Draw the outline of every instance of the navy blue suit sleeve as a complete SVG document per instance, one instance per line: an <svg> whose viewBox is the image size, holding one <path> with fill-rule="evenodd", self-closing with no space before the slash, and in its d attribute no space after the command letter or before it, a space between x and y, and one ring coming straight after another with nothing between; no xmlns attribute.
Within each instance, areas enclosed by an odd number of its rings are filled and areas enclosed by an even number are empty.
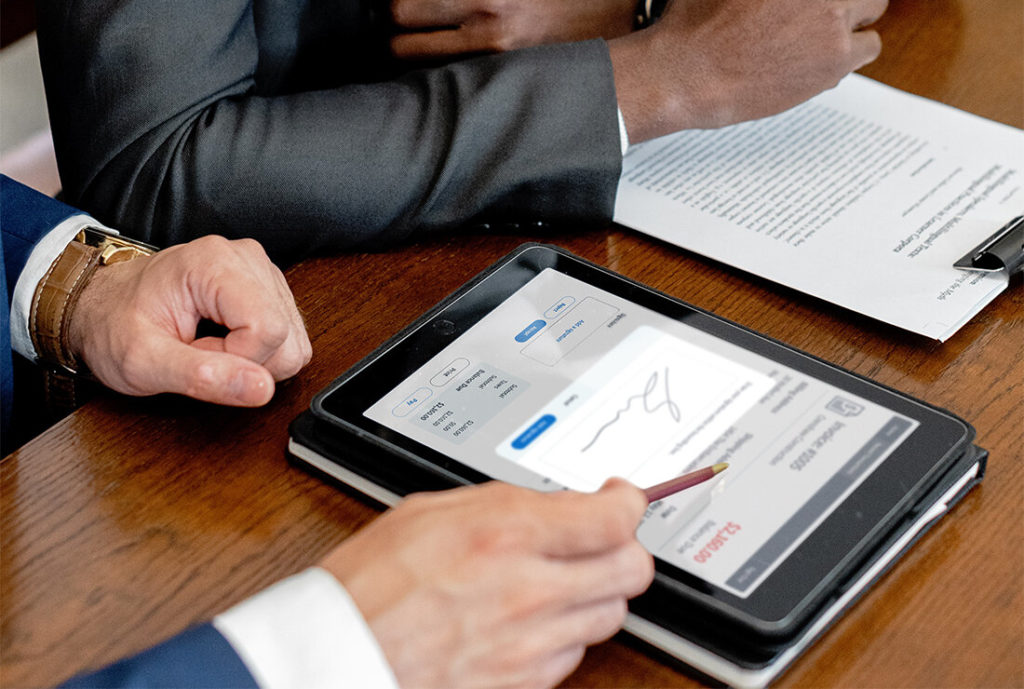
<svg viewBox="0 0 1024 689"><path fill-rule="evenodd" d="M60 686L67 689L104 688L173 688L177 689L202 688L240 688L258 689L257 683L229 643L210 623L186 631L155 647L90 674L77 676Z"/></svg>
<svg viewBox="0 0 1024 689"><path fill-rule="evenodd" d="M6 278L8 305L15 285L32 249L44 235L65 219L81 212L0 174L0 230L2 234L4 269Z"/></svg>
<svg viewBox="0 0 1024 689"><path fill-rule="evenodd" d="M0 404L0 431L6 437L10 421L13 402L13 366L10 336L10 305L16 283L33 248L44 235L65 219L78 211L0 174L0 281L6 288L6 298L0 308ZM2 448L5 455L8 448Z"/></svg>
<svg viewBox="0 0 1024 689"><path fill-rule="evenodd" d="M13 366L10 327L10 293L0 306L0 353L0 435L0 454L5 456L8 454L4 439L9 437L9 431L13 400ZM6 255L3 250L2 232L0 234L0 282L6 285Z"/></svg>

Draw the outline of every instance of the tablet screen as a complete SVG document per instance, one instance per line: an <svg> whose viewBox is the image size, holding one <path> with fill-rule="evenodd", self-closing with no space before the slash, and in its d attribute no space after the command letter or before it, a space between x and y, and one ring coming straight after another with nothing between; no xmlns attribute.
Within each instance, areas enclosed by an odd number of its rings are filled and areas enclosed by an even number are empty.
<svg viewBox="0 0 1024 689"><path fill-rule="evenodd" d="M546 267L364 411L364 417L494 478L543 490L563 488L594 490L609 476L622 476L642 488L717 462L729 462L730 468L714 480L651 505L638 533L641 541L659 558L739 597L746 598L916 429L919 421L556 270Z"/></svg>

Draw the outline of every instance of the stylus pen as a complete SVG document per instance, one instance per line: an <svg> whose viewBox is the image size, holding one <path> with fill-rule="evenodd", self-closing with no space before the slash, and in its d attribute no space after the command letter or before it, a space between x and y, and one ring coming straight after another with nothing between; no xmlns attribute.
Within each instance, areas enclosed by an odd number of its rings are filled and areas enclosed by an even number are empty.
<svg viewBox="0 0 1024 689"><path fill-rule="evenodd" d="M728 463L717 463L712 466L703 468L652 486L644 490L650 504L657 501L710 479L728 467Z"/></svg>

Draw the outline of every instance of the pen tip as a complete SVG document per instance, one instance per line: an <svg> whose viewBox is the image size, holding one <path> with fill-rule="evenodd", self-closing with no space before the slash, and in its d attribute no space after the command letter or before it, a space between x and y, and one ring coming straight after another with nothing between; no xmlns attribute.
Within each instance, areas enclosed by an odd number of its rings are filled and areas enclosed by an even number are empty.
<svg viewBox="0 0 1024 689"><path fill-rule="evenodd" d="M728 468L729 464L724 462L720 462L722 463L717 463L713 465L712 470L713 468L715 474L719 473L727 468Z"/></svg>

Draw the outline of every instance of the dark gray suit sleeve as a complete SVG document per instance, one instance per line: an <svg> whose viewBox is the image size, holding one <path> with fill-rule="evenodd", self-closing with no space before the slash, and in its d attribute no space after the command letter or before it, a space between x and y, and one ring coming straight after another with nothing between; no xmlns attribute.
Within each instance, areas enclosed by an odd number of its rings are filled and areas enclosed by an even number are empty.
<svg viewBox="0 0 1024 689"><path fill-rule="evenodd" d="M413 72L383 83L345 84L323 90L267 93L255 83L261 44L250 0L44 0L39 3L39 39L55 141L66 199L125 232L164 246L210 232L261 239L272 255L290 257L320 250L396 241L414 233L487 223L535 220L597 222L610 220L621 160L611 64L604 41L542 47Z"/></svg>

